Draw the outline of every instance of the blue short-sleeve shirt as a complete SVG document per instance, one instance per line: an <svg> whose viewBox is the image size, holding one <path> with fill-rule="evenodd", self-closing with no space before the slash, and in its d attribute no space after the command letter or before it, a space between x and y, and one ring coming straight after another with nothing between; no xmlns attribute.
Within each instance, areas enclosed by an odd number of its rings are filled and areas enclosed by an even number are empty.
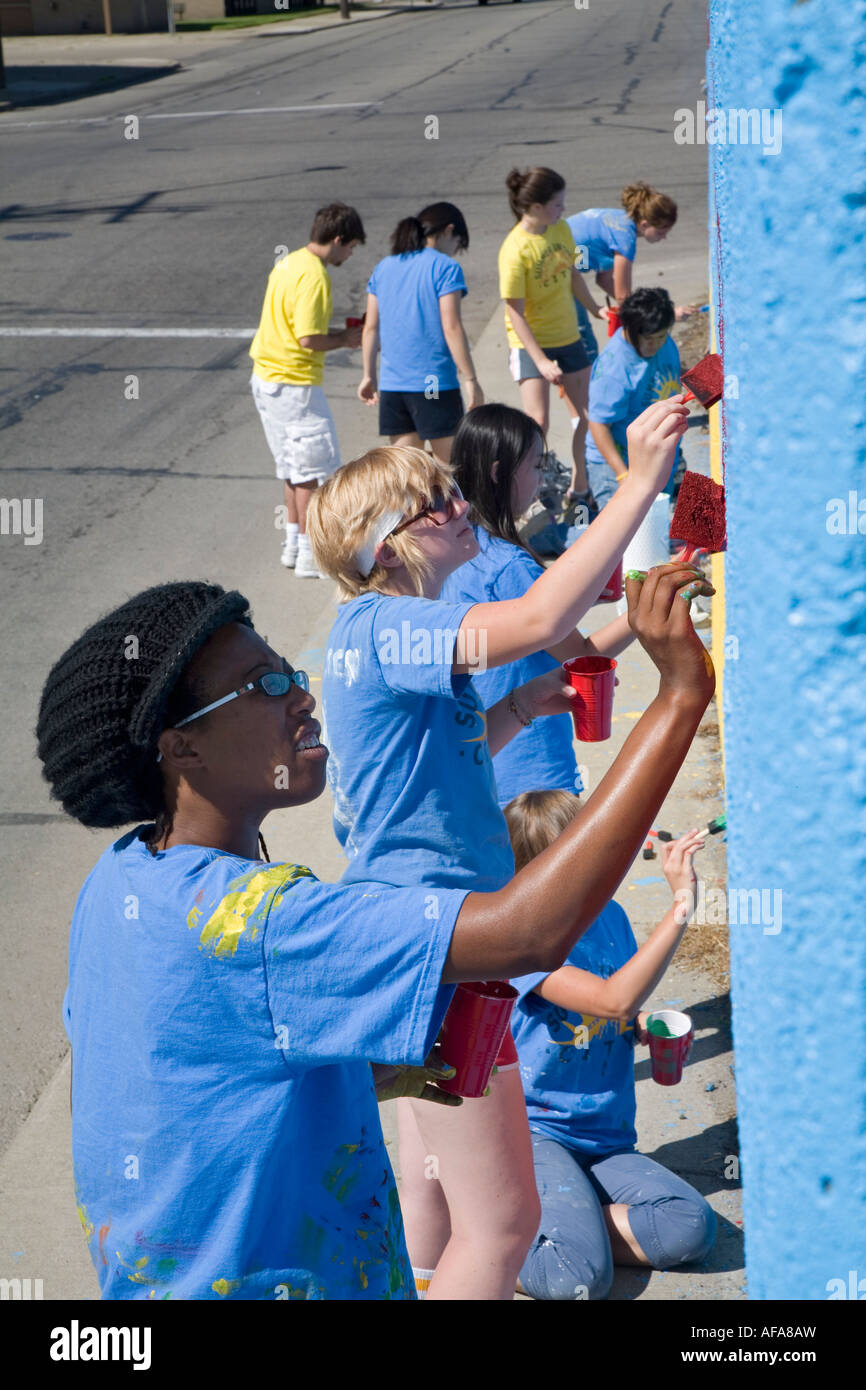
<svg viewBox="0 0 866 1390"><path fill-rule="evenodd" d="M349 859L344 880L372 879L395 884L420 883L495 892L513 876L513 859L505 821L498 806L483 705L468 675L452 675L454 646L462 619L472 604L367 593L342 606L328 639L322 688L326 743L331 751L327 772L334 799L334 830Z"/></svg>
<svg viewBox="0 0 866 1390"><path fill-rule="evenodd" d="M608 208L592 208L570 216L566 220L572 233L577 250L576 265L579 270L610 270L613 266L615 253L633 262L635 258L637 233L635 223L622 209Z"/></svg>
<svg viewBox="0 0 866 1390"><path fill-rule="evenodd" d="M511 1019L531 1128L554 1139L577 1152L598 1156L636 1145L633 1025L564 1010L533 992L549 972L537 972L510 981L519 993ZM637 945L625 911L613 900L572 948L566 963L608 979L634 955Z"/></svg>
<svg viewBox="0 0 866 1390"><path fill-rule="evenodd" d="M467 291L463 270L456 260L432 248L425 248L417 252L388 256L377 264L366 288L378 299L381 364L378 382L381 390L419 392L428 390L434 377L438 391L458 389L457 369L443 332L439 302L443 296L456 292L465 295Z"/></svg>
<svg viewBox="0 0 866 1390"><path fill-rule="evenodd" d="M680 356L676 343L669 335L658 351L650 358L643 358L624 336L622 329L618 329L593 365L590 381L588 414L590 419L607 425L623 458L627 464L627 427L654 401L666 399L680 391ZM586 458L597 463L605 462L590 433L587 437ZM678 446L674 462L675 468L680 451Z"/></svg>
<svg viewBox="0 0 866 1390"><path fill-rule="evenodd" d="M81 891L73 918L64 1018L73 1053L73 1156L78 1208L104 1299L258 1300L415 1298L394 1181L381 1132L372 1075L367 1061L421 1063L432 1045L454 989L440 980L463 892L439 891L433 918L423 888L397 889L377 883L325 884L300 865L266 863L187 844L151 856L138 828L105 851Z"/></svg>
<svg viewBox="0 0 866 1390"><path fill-rule="evenodd" d="M496 754L493 761L499 804L504 807L512 798L524 792L545 789L583 790L573 745L573 720L569 714L542 717L520 732ZM522 597L544 570L524 548L490 534L481 526L473 527L480 552L447 577L440 598L450 601L489 602ZM544 650L472 677L486 710L528 680L557 668L559 663Z"/></svg>

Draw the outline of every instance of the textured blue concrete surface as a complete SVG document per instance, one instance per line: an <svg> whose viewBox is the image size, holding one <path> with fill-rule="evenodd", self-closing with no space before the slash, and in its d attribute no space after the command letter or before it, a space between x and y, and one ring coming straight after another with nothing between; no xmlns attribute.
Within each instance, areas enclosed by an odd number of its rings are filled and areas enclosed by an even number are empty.
<svg viewBox="0 0 866 1390"><path fill-rule="evenodd" d="M723 409L723 448L728 504L727 625L729 655L724 669L730 887L740 900L737 925L731 924L733 1009L749 1297L786 1299L866 1296L866 673L866 86L866 4L858 0L711 0L706 105L723 111L729 137L732 110L764 110L766 135L781 112L781 149L764 154L761 143L711 143L713 267L728 390ZM781 890L781 927L772 918L773 890ZM754 890L744 920L742 890Z"/></svg>

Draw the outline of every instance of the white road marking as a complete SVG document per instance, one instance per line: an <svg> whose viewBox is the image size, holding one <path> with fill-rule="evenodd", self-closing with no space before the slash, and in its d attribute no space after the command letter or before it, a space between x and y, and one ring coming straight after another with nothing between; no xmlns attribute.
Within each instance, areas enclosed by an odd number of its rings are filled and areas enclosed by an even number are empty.
<svg viewBox="0 0 866 1390"><path fill-rule="evenodd" d="M139 120L192 119L268 115L291 113L313 113L344 110L358 110L381 106L382 102L366 101L349 103L317 104L277 107L229 109L225 110L170 113L145 113L139 116ZM0 122L0 129L7 130L82 124L108 124L114 121L124 121L127 117L127 113L117 115L86 118L65 118L56 120L23 122Z"/></svg>
<svg viewBox="0 0 866 1390"><path fill-rule="evenodd" d="M165 328L133 327L52 327L0 326L0 337L70 338L223 338L251 340L257 331L256 327L242 328Z"/></svg>

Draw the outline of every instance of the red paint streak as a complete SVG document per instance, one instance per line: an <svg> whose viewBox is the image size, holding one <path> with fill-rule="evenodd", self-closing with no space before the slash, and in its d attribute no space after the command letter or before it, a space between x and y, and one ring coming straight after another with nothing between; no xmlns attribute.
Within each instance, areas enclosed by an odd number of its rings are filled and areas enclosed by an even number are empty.
<svg viewBox="0 0 866 1390"><path fill-rule="evenodd" d="M104 1250L104 1242L110 1229L111 1223L110 1218L107 1223L103 1225L99 1228L98 1241L98 1247L101 1260L103 1265L107 1266L108 1262Z"/></svg>

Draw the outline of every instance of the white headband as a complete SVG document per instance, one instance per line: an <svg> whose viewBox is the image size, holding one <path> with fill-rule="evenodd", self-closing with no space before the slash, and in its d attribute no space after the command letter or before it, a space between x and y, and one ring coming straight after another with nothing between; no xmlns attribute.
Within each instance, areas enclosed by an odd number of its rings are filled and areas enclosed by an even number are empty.
<svg viewBox="0 0 866 1390"><path fill-rule="evenodd" d="M375 550L378 544L389 536L404 517L404 511L388 511L382 515L370 530L364 545L360 548L355 557L359 571L364 578L368 577L375 565Z"/></svg>

